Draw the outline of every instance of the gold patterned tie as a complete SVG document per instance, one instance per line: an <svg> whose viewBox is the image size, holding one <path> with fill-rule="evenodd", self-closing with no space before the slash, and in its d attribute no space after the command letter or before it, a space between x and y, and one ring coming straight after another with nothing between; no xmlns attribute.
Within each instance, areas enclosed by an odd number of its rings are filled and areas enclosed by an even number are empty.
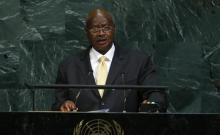
<svg viewBox="0 0 220 135"><path fill-rule="evenodd" d="M98 61L99 63L97 67L96 84L99 85L105 85L107 77L107 73L108 75L107 70L107 65L105 61L106 61L106 57L105 56L101 56L103 57L100 57ZM100 95L102 98L104 91L104 89L98 89Z"/></svg>

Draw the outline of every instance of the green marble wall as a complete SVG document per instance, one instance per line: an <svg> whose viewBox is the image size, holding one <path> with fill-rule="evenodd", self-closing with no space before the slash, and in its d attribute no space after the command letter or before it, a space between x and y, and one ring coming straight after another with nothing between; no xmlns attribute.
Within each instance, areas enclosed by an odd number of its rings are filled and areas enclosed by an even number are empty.
<svg viewBox="0 0 220 135"><path fill-rule="evenodd" d="M53 90L30 90L19 87L26 83L35 84L49 84L54 83L58 64L65 56L85 48L89 45L83 28L85 23L85 18L89 10L98 7L104 7L110 10L114 16L117 26L116 40L120 45L142 49L154 56L154 60L158 67L161 83L169 87L170 112L197 113L213 113L220 112L220 58L220 0L127 0L1 0L0 3L0 111L31 111L34 105L36 110L42 111L49 110L54 99Z"/></svg>

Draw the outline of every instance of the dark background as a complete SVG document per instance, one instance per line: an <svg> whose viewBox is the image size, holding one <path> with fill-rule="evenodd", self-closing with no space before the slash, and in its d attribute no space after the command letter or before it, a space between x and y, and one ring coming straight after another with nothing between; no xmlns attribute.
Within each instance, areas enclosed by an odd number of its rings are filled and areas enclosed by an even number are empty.
<svg viewBox="0 0 220 135"><path fill-rule="evenodd" d="M87 47L88 43L84 30L85 18L88 12L95 7L104 7L111 11L115 18L117 28L116 39L119 45L141 49L152 55L159 71L161 84L169 86L169 112L192 113L216 113L220 112L220 87L220 0L0 0L0 111L6 112L17 111L28 111L32 110L33 102L33 91L19 87L25 83L34 84L52 84L55 80L58 64L65 56L78 51ZM50 107L54 100L54 94L52 90L41 90L35 90L35 100L36 110L41 111L50 110Z"/></svg>

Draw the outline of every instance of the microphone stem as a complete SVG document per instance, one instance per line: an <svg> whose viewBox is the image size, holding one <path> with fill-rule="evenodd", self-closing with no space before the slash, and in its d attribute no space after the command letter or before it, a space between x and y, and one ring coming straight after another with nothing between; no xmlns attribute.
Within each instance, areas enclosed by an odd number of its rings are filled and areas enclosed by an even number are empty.
<svg viewBox="0 0 220 135"><path fill-rule="evenodd" d="M126 99L127 101L126 94L126 90L124 88L123 92L124 98L123 111L124 112L126 112ZM125 76L123 72L121 78L122 76L122 84L125 85L125 77L123 76Z"/></svg>

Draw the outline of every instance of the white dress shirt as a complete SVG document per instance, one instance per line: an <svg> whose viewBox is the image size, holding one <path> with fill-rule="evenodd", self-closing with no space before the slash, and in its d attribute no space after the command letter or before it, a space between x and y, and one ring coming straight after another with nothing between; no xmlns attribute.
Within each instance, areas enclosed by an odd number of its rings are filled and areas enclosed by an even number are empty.
<svg viewBox="0 0 220 135"><path fill-rule="evenodd" d="M90 60L93 72L93 76L94 76L96 82L97 67L99 62L98 61L101 56L104 56L98 52L92 47L90 50L89 56L90 54ZM107 71L109 74L109 70L111 65L115 50L115 48L114 44L113 44L109 51L104 55L107 59L106 63L107 65Z"/></svg>

